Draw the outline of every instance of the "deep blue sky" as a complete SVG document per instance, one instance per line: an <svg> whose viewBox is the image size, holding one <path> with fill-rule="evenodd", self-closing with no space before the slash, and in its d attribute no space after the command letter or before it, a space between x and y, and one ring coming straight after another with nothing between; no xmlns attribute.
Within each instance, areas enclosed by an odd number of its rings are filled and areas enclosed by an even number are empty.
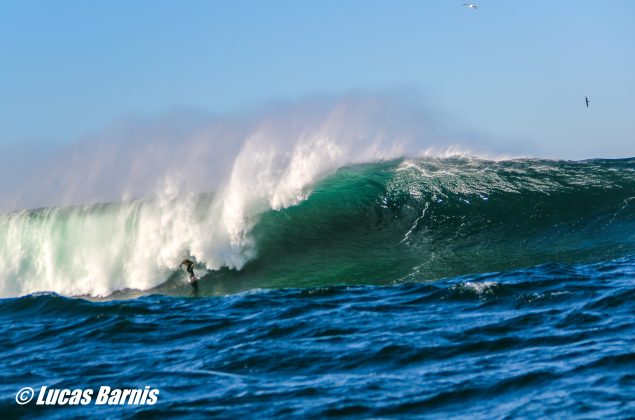
<svg viewBox="0 0 635 420"><path fill-rule="evenodd" d="M275 100L296 98L309 94L379 91L395 89L417 91L426 105L440 111L446 120L482 136L513 144L530 144L535 153L553 157L621 157L635 154L635 0L532 1L482 0L476 13L462 6L465 0L393 1L352 0L314 1L55 1L9 0L0 2L0 145L27 140L67 142L129 115L155 115L179 106L224 114L256 106ZM593 101L588 111L584 106L585 94Z"/></svg>

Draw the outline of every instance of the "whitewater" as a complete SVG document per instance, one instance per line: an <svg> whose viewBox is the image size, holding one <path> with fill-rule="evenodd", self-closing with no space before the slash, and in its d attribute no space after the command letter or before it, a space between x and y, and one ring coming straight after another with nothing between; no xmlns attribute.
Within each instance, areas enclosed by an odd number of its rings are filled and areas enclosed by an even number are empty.
<svg viewBox="0 0 635 420"><path fill-rule="evenodd" d="M0 297L17 296L40 291L50 291L68 295L104 296L121 289L147 290L166 281L185 257L193 257L204 272L226 268L239 270L256 256L258 251L251 232L262 214L291 207L307 199L317 183L343 166L396 159L408 155L438 155L435 145L420 141L428 130L422 128L421 115L400 104L366 97L349 97L333 103L307 102L297 106L276 108L249 119L215 119L183 123L184 116L176 116L177 123L161 121L151 128L121 127L107 131L100 137L75 144L21 182L15 189L22 193L19 201L7 203L20 209L0 213ZM127 135L117 143L108 136L121 136L121 130ZM455 148L445 148L442 154L459 154Z"/></svg>
<svg viewBox="0 0 635 420"><path fill-rule="evenodd" d="M125 202L13 212L0 215L2 297L17 296L48 290L68 296L107 296L117 291L134 290L186 295L188 287L178 266L184 257L195 257L204 290L236 292L250 288L313 286L327 284L388 284L392 282L431 280L463 274L513 269L548 262L593 262L630 255L635 246L633 207L635 187L632 159L573 162L529 159L494 161L464 157L400 159L338 167L337 154L318 147L316 155L303 154L302 164L291 158L283 165L266 162L264 166L277 172L266 177L253 176L252 168L263 169L252 158L238 163L224 191L183 195L168 187L162 196ZM312 178L302 169L307 162L314 162Z"/></svg>

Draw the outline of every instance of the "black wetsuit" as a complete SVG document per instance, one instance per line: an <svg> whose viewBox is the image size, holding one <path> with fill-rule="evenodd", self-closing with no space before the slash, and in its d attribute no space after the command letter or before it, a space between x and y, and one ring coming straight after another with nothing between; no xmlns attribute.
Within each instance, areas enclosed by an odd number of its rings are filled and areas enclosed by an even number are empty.
<svg viewBox="0 0 635 420"><path fill-rule="evenodd" d="M198 282L193 269L194 265L191 261L187 260L182 263L182 265L185 264L186 266L186 271L187 271L189 275L190 282L194 285Z"/></svg>
<svg viewBox="0 0 635 420"><path fill-rule="evenodd" d="M190 277L190 283L192 287L193 287L195 291L198 291L198 280L195 275L193 269L193 264L189 264L187 268L187 272L189 273Z"/></svg>

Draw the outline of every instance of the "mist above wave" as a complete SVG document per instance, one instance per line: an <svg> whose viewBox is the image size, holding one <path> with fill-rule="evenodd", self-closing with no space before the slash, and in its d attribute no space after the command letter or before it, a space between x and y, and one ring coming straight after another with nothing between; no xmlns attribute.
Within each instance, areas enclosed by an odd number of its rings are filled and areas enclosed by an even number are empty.
<svg viewBox="0 0 635 420"><path fill-rule="evenodd" d="M174 113L159 119L123 123L39 157L40 165L10 184L1 204L5 209L49 207L41 212L25 211L1 215L0 234L7 245L0 253L2 292L4 296L48 290L69 294L103 294L121 287L148 288L165 280L166 271L176 267L182 257L192 256L210 270L221 267L240 268L257 253L250 232L262 211L287 207L305 199L316 182L346 164L389 159L419 152L434 145L424 116L419 109L394 98L350 95L332 100L318 99L274 106L242 117L214 117L186 112ZM140 197L152 197L98 216L88 203L103 201L125 201ZM214 191L213 199L201 203L194 198L197 193ZM59 209L70 204L82 204L70 210Z"/></svg>

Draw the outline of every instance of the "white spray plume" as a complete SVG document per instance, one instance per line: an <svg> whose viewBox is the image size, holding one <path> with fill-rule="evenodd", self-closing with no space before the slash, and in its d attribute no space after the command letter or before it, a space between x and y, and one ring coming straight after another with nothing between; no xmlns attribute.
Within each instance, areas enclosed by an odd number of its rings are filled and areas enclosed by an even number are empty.
<svg viewBox="0 0 635 420"><path fill-rule="evenodd" d="M0 214L0 296L12 296L41 291L54 291L64 294L105 295L122 288L146 289L161 284L185 256L192 256L211 270L226 267L239 269L258 253L250 233L261 212L291 206L305 199L315 183L344 165L420 154L434 146L443 148L443 141L432 137L433 125L418 108L390 97L350 95L333 100L311 100L278 106L242 118L222 118L190 113L174 113L156 120L120 124L97 135L89 136L56 153L28 178L14 183L14 201L0 203L5 206L55 206L146 197L151 198L110 205L87 205L71 208L51 208L39 212L25 211ZM200 192L212 193L201 199Z"/></svg>

